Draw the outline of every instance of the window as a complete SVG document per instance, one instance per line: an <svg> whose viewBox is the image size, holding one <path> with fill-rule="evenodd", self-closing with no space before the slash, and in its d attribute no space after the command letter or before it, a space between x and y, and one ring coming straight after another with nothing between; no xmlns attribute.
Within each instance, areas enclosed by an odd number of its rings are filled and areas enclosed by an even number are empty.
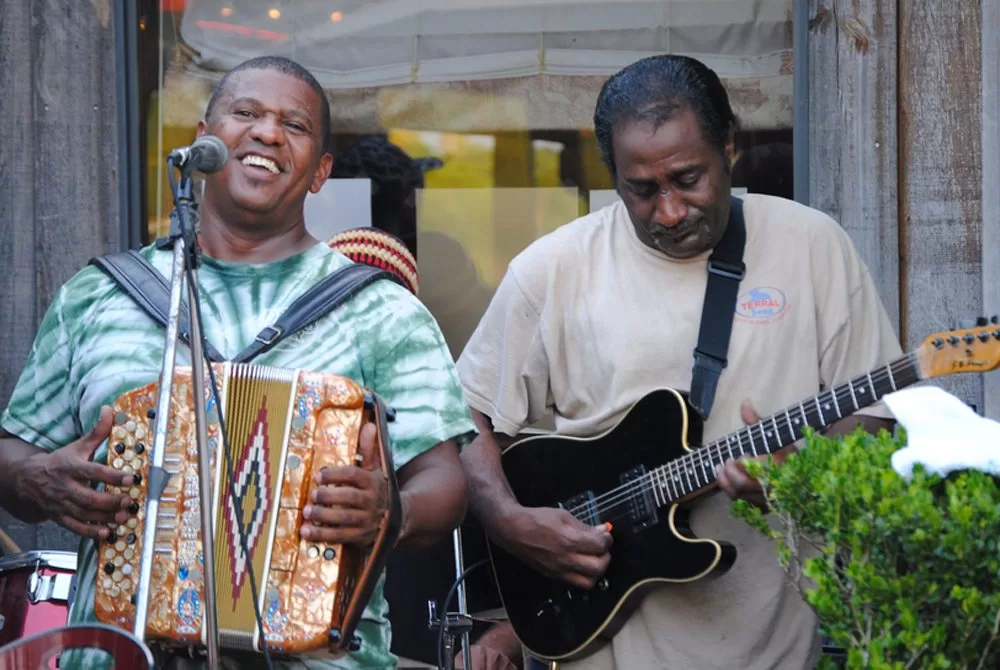
<svg viewBox="0 0 1000 670"><path fill-rule="evenodd" d="M600 162L591 124L597 94L606 77L632 61L654 53L683 53L699 57L722 76L743 128L737 137L736 189L792 195L792 0L604 0L464 0L461 4L427 0L164 0L140 3L140 73L146 242L166 232L172 205L164 158L172 148L189 144L213 87L224 71L250 57L266 54L286 55L312 70L327 91L333 117L334 172L323 192L307 200L307 225L322 240L343 229L371 224L397 234L417 253L421 297L438 319L454 355L458 356L512 257L537 237L615 198L609 174Z"/></svg>

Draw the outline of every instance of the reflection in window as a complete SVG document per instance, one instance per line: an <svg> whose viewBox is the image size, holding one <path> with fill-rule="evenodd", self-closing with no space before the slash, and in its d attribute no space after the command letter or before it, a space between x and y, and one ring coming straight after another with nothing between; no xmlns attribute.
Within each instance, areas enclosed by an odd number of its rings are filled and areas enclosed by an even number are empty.
<svg viewBox="0 0 1000 670"><path fill-rule="evenodd" d="M285 55L308 67L327 90L333 114L335 168L323 192L307 201L307 223L320 238L358 225L375 225L401 237L418 258L422 297L440 320L456 356L512 257L537 237L616 197L591 129L594 103L605 78L625 65L649 54L671 52L695 55L721 74L743 128L738 135L734 187L756 192L791 194L792 89L791 0L656 0L466 0L459 9L436 9L439 3L416 0L344 0L335 4L318 0L177 0L157 6L146 0L146 27L158 35L159 52L145 52L142 72L146 118L148 234L151 239L166 232L171 202L162 158L173 147L189 143L214 84L226 69L261 54Z"/></svg>

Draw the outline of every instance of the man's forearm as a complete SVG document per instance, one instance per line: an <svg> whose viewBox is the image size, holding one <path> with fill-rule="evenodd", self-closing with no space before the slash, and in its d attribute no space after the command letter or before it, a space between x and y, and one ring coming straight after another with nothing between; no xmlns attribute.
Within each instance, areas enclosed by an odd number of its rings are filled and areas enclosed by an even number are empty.
<svg viewBox="0 0 1000 670"><path fill-rule="evenodd" d="M0 506L17 518L27 523L38 523L46 520L44 515L34 508L25 504L17 495L16 482L20 472L20 465L27 459L45 451L6 433L1 433L0 438Z"/></svg>
<svg viewBox="0 0 1000 670"><path fill-rule="evenodd" d="M495 537L504 527L503 521L509 512L516 509L519 505L510 488L502 469L500 448L492 432L493 428L489 419L477 411L473 410L473 416L480 434L461 452L461 458L469 483L469 507L489 535Z"/></svg>
<svg viewBox="0 0 1000 670"><path fill-rule="evenodd" d="M397 544L401 547L417 548L430 546L460 524L464 518L467 504L467 481L457 455L457 447L451 442L437 445L432 451L417 458L427 462L407 464L404 471L412 465L417 468L400 482L400 497L403 510L403 524Z"/></svg>

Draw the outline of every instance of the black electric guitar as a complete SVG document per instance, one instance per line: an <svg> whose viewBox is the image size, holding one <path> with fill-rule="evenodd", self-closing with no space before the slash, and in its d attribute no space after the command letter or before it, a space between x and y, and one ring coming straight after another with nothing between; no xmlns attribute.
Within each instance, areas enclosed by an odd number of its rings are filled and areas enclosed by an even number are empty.
<svg viewBox="0 0 1000 670"><path fill-rule="evenodd" d="M546 660L566 660L587 656L615 635L646 593L664 583L694 581L725 573L736 560L736 549L726 542L694 537L687 524L687 512L678 504L714 489L716 467L733 458L769 454L799 439L807 426L818 430L879 400L882 396L924 379L956 373L991 371L1000 365L1000 326L980 318L981 327L944 332L930 336L912 353L704 446L691 448L701 443L701 418L688 407L685 396L671 389L655 390L636 403L616 426L604 434L587 439L552 436L529 437L512 445L502 455L502 468L519 503L529 507L562 507L590 526L612 521L614 541L608 570L593 590L582 590L542 576L493 543L489 547L493 570L507 615L519 639L535 655Z"/></svg>

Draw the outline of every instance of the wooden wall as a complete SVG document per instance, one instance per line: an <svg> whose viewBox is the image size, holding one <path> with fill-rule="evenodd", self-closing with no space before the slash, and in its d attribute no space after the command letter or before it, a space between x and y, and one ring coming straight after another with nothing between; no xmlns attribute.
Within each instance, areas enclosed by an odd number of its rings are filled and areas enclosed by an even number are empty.
<svg viewBox="0 0 1000 670"><path fill-rule="evenodd" d="M5 407L27 355L37 326L56 290L93 256L114 249L119 245L115 66L111 0L47 3L30 0L4 0L0 20L0 152L0 407ZM26 527L0 512L0 525L26 550L32 548L75 548L76 540L53 525Z"/></svg>
<svg viewBox="0 0 1000 670"><path fill-rule="evenodd" d="M810 102L810 197L813 205L837 218L845 226L871 270L884 301L897 326L905 348L913 348L932 332L954 328L961 320L1000 310L997 288L998 270L997 193L1000 169L983 170L984 143L991 140L996 154L997 0L810 0L809 88ZM935 381L982 411L987 399L982 375L960 375ZM990 377L989 415L998 418L997 381ZM993 95L992 132L983 123L984 96ZM981 41L985 12L992 12L991 40ZM992 82L987 82L985 67L993 62Z"/></svg>

